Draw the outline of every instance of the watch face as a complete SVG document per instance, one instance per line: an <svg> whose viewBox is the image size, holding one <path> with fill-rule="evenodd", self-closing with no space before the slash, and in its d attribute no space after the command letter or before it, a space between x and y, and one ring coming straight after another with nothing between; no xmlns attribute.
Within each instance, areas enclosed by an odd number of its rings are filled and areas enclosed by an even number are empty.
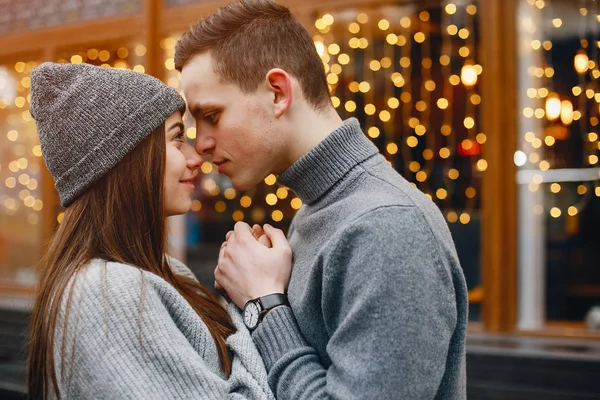
<svg viewBox="0 0 600 400"><path fill-rule="evenodd" d="M257 305L253 302L248 302L244 308L244 322L246 326L250 329L254 329L258 325L259 317L259 310Z"/></svg>

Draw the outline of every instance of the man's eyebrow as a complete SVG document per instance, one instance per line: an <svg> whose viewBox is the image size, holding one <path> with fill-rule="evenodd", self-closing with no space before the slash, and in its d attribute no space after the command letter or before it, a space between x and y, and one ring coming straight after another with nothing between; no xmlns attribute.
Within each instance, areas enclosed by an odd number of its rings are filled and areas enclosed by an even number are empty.
<svg viewBox="0 0 600 400"><path fill-rule="evenodd" d="M194 104L193 106L189 107L190 114L195 117L204 113L212 109L218 108L219 107L215 104L210 103L207 103L203 104Z"/></svg>

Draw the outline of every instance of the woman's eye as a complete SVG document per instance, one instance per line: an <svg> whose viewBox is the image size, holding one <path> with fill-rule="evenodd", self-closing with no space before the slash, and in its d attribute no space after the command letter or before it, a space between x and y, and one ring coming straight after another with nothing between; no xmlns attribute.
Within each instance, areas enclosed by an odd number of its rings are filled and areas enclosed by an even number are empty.
<svg viewBox="0 0 600 400"><path fill-rule="evenodd" d="M175 142L176 141L184 142L185 140L185 136L183 131L179 133L174 137Z"/></svg>

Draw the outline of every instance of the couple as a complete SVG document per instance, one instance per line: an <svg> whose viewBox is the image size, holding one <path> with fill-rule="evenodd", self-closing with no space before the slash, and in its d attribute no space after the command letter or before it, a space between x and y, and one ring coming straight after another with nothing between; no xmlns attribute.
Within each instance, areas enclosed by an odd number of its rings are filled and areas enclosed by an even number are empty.
<svg viewBox="0 0 600 400"><path fill-rule="evenodd" d="M268 0L236 1L197 23L177 42L176 59L189 112L194 116L198 133L194 148L185 140L182 119L186 104L176 91L147 75L86 65L43 64L33 71L31 111L37 123L44 158L66 211L41 263L40 285L33 311L28 372L30 398L251 399L466 399L465 344L468 293L447 224L433 203L396 173L368 140L355 119L341 120L331 105L323 67L309 34L286 8ZM305 203L292 222L287 240L279 229L237 223L221 247L214 286L226 293L231 303L225 308L181 263L165 254L165 217L186 212L190 206L194 180L201 162L199 154L207 154L238 190L247 190L272 173Z"/></svg>

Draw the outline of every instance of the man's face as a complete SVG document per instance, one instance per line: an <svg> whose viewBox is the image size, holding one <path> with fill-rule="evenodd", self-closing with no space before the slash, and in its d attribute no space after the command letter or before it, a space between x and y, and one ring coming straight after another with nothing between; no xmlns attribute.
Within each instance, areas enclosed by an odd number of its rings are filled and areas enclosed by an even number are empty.
<svg viewBox="0 0 600 400"><path fill-rule="evenodd" d="M247 190L259 183L270 173L280 173L288 167L285 162L284 145L282 132L277 132L278 120L274 117L273 104L274 94L268 90L266 83L260 86L255 93L245 94L234 84L222 83L213 70L211 56L208 52L194 56L182 69L181 82L190 112L196 120L197 135L195 146L199 154L212 155L212 162L218 166L218 171L228 176L236 190Z"/></svg>

